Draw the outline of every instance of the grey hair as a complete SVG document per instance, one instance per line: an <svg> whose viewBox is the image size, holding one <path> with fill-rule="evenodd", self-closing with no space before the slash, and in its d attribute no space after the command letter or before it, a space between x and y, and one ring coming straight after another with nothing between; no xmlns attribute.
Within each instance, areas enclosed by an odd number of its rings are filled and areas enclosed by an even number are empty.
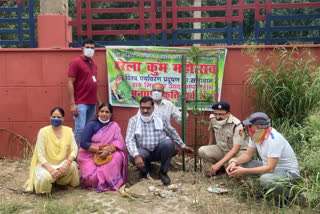
<svg viewBox="0 0 320 214"><path fill-rule="evenodd" d="M267 129L271 127L271 123L269 122L268 124L264 125L260 125L263 129Z"/></svg>

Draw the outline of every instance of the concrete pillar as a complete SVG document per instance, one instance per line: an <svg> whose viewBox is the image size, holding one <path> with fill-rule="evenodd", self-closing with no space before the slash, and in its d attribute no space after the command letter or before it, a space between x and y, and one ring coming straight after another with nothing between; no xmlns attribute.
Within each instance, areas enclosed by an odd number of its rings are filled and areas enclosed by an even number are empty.
<svg viewBox="0 0 320 214"><path fill-rule="evenodd" d="M194 33L193 35L193 39L196 40L201 40L201 33ZM202 0L194 0L194 7L201 7ZM201 23L199 22L194 22L193 24L193 28L196 29L201 29ZM201 18L201 11L194 11L194 18ZM194 46L200 46L200 44L194 44Z"/></svg>
<svg viewBox="0 0 320 214"><path fill-rule="evenodd" d="M68 0L40 0L40 14L45 14L50 15L48 14L55 15L64 15L68 16Z"/></svg>
<svg viewBox="0 0 320 214"><path fill-rule="evenodd" d="M71 41L72 43L72 27L68 22L72 20L68 15L68 0L40 0L40 14L37 18L38 26L38 48L68 48Z"/></svg>

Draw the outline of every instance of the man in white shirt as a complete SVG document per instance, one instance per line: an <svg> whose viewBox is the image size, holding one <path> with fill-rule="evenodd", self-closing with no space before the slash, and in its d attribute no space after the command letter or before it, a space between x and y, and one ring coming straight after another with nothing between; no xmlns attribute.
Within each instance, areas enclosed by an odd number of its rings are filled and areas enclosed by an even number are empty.
<svg viewBox="0 0 320 214"><path fill-rule="evenodd" d="M181 125L182 121L182 116L181 112L172 102L165 99L163 99L164 93L164 88L162 84L160 83L155 83L152 87L152 97L155 103L154 108L154 112L163 116L170 122L171 117L176 123Z"/></svg>
<svg viewBox="0 0 320 214"><path fill-rule="evenodd" d="M281 134L271 127L271 123L269 117L264 113L260 112L256 112L249 117L249 119L243 121L243 123L248 129L250 135L249 142L246 152L245 152L233 161L226 170L228 175L236 177L246 175L260 175L260 184L263 189L269 189L274 188L274 192L287 198L289 194L289 189L285 187L288 182L292 182L298 179L300 175L299 172L297 159L292 148L288 142ZM262 161L252 160L253 156L257 149L260 158L261 157Z"/></svg>

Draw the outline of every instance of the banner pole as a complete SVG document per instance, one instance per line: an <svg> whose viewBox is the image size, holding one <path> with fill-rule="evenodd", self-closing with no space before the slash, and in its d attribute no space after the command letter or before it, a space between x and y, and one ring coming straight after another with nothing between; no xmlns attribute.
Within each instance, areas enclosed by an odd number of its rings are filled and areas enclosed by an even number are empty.
<svg viewBox="0 0 320 214"><path fill-rule="evenodd" d="M187 110L186 103L186 57L184 54L182 57L182 68L181 77L182 87L181 96L182 114L182 140L185 144L186 136L186 114ZM185 155L183 150L182 153L182 170L185 171Z"/></svg>

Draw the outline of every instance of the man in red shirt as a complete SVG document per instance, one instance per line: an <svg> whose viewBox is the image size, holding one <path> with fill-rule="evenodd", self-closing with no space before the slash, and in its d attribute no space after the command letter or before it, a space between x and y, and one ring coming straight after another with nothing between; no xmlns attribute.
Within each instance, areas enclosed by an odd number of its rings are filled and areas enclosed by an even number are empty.
<svg viewBox="0 0 320 214"><path fill-rule="evenodd" d="M94 54L95 44L93 40L88 39L84 41L82 49L83 55L76 58L71 62L69 66L68 77L68 92L70 104L70 110L72 114L75 121L75 126L74 135L79 148L81 137L82 132L87 122L93 118L96 112L96 102L99 106L101 102L98 95L97 74L97 66L92 59Z"/></svg>

